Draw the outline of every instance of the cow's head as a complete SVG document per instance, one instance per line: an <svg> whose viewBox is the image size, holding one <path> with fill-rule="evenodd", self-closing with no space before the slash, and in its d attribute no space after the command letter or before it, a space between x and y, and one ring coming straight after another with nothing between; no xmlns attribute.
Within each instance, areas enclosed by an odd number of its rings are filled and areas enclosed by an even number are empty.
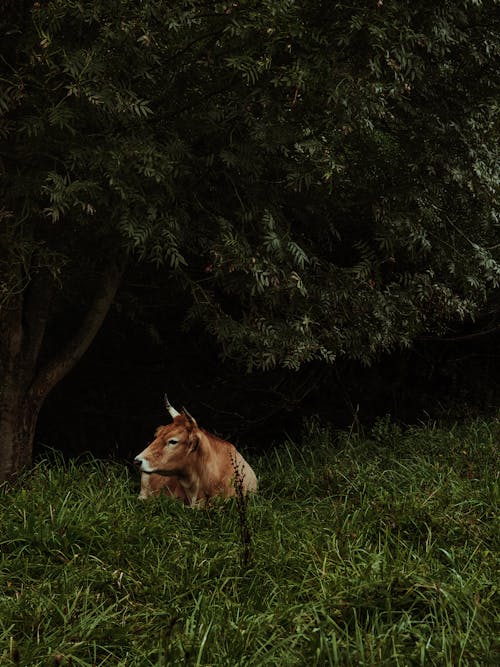
<svg viewBox="0 0 500 667"><path fill-rule="evenodd" d="M185 410L181 414L170 405L165 396L167 409L173 419L171 424L159 427L155 433L155 438L144 451L135 457L134 461L140 472L149 474L154 473L170 476L185 477L194 454L197 449L199 441L199 431L195 419Z"/></svg>

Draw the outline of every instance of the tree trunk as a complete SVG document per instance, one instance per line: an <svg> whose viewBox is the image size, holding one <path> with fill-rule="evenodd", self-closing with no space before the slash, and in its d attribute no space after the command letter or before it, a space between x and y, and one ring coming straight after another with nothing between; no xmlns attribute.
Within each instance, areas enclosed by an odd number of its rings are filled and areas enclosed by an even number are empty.
<svg viewBox="0 0 500 667"><path fill-rule="evenodd" d="M94 339L111 305L121 280L125 265L109 265L103 274L99 288L80 326L72 338L45 365L40 365L40 354L49 314L54 285L47 273L40 273L32 278L29 288L13 296L0 312L0 482L12 479L24 468L31 463L37 419L44 400L57 383L74 367Z"/></svg>
<svg viewBox="0 0 500 667"><path fill-rule="evenodd" d="M14 391L3 399L0 405L0 481L13 479L21 470L31 463L35 431L37 419L41 405L38 405L27 396L20 395L18 391Z"/></svg>

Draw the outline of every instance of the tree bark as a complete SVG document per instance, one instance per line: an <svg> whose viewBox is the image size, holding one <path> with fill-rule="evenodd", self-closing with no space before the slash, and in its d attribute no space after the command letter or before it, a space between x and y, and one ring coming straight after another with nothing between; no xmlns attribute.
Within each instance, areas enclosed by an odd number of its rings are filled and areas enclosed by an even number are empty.
<svg viewBox="0 0 500 667"><path fill-rule="evenodd" d="M25 467L31 463L32 450L36 423L40 407L32 403L21 393L17 387L12 387L12 391L6 394L0 405L0 482L12 479Z"/></svg>
<svg viewBox="0 0 500 667"><path fill-rule="evenodd" d="M78 330L60 351L44 365L39 366L39 358L49 314L54 285L48 274L41 273L33 278L28 290L23 294L14 295L2 309L0 316L0 482L14 478L22 469L31 463L36 425L39 412L47 395L56 385L76 364L93 341L107 314L115 296L123 275L125 263L109 265L104 273L98 290Z"/></svg>

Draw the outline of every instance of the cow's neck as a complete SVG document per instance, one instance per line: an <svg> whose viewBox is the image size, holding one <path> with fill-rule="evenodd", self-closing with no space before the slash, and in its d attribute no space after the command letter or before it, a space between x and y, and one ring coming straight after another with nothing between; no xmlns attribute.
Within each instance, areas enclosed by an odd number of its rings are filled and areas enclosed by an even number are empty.
<svg viewBox="0 0 500 667"><path fill-rule="evenodd" d="M200 502L204 502L207 489L203 488L202 483L206 472L204 469L207 458L210 458L210 443L204 433L201 433L199 442L197 448L193 453L193 460L188 474L179 477L179 481L185 492L191 507Z"/></svg>
<svg viewBox="0 0 500 667"><path fill-rule="evenodd" d="M200 485L199 480L191 482L191 485L187 480L179 480L187 497L190 506L193 507L196 505L199 500Z"/></svg>

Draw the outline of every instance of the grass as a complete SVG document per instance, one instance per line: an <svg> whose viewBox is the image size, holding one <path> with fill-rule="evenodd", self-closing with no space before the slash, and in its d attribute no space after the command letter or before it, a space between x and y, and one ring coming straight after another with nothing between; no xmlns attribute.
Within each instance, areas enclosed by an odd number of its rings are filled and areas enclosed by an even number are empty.
<svg viewBox="0 0 500 667"><path fill-rule="evenodd" d="M202 511L191 510L165 497L145 504L137 500L138 480L125 466L92 460L64 463L60 457L41 462L14 487L0 492L0 664L35 667L48 665L144 667L166 665L262 666L393 665L485 666L499 664L498 528L498 450L500 422L480 422L444 429L432 425L403 431L386 419L378 422L366 438L347 433L333 434L316 424L310 424L300 445L288 442L256 461L261 492L247 503L246 518L251 534L250 545L242 543L241 510L234 501Z"/></svg>

